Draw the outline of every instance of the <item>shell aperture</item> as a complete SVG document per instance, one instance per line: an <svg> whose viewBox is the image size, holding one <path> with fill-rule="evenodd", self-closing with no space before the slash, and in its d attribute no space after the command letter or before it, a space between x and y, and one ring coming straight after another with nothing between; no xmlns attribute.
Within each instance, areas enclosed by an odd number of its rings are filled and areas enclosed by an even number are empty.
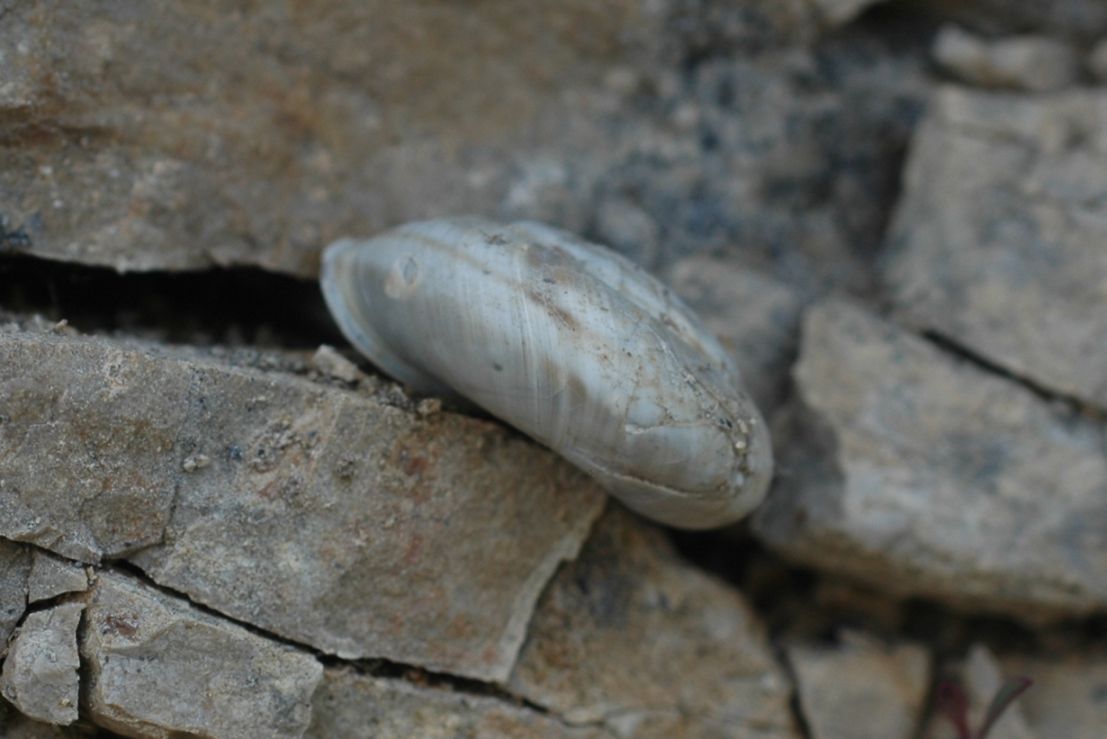
<svg viewBox="0 0 1107 739"><path fill-rule="evenodd" d="M455 218L407 224L365 241L340 240L325 250L321 282L327 304L347 339L379 368L420 393L471 402L554 450L591 475L632 509L666 524L688 528L705 528L733 522L753 509L765 495L772 473L772 456L767 428L754 404L741 389L733 360L688 308L654 277L614 252L538 222L503 224L477 218Z"/></svg>

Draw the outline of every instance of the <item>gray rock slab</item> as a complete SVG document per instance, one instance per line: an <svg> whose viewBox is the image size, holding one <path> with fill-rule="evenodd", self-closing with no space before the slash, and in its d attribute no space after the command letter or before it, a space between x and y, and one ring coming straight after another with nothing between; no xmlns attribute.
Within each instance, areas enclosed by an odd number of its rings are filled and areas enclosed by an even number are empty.
<svg viewBox="0 0 1107 739"><path fill-rule="evenodd" d="M662 534L617 508L604 516L578 559L561 570L540 601L518 663L507 685L510 691L572 723L602 726L621 737L798 737L789 706L791 687L781 668L775 661L762 626L740 594L678 559Z"/></svg>
<svg viewBox="0 0 1107 739"><path fill-rule="evenodd" d="M79 681L78 672L80 665L77 642L77 632L84 603L68 603L28 614L13 640L0 676L0 694L30 718L53 724L68 725L78 719Z"/></svg>
<svg viewBox="0 0 1107 739"><path fill-rule="evenodd" d="M936 62L948 73L970 84L985 87L1040 92L1060 89L1072 85L1078 76L1080 61L1073 47L1059 40L1041 36L1025 35L989 40L968 32L956 26L945 26L940 31L935 42L933 53Z"/></svg>
<svg viewBox="0 0 1107 739"><path fill-rule="evenodd" d="M797 351L802 299L786 285L760 273L739 267L733 260L696 255L675 263L667 275L667 281L681 298L691 306L734 357L744 382L760 409L768 416L784 396L790 365Z"/></svg>
<svg viewBox="0 0 1107 739"><path fill-rule="evenodd" d="M0 657L6 651L8 638L24 613L28 602L28 582L32 562L30 549L25 546L0 538Z"/></svg>
<svg viewBox="0 0 1107 739"><path fill-rule="evenodd" d="M28 603L35 603L68 593L83 591L88 588L88 578L83 565L64 559L38 549L33 550L31 569L28 578Z"/></svg>
<svg viewBox="0 0 1107 739"><path fill-rule="evenodd" d="M1107 610L1107 447L1102 424L1051 405L1024 387L984 371L844 301L832 300L814 306L805 316L800 358L794 370L796 402L783 411L774 430L780 456L775 487L752 522L758 536L788 557L865 581L887 592L925 596L963 607L1003 613L1026 620Z"/></svg>
<svg viewBox="0 0 1107 739"><path fill-rule="evenodd" d="M930 660L925 648L916 644L887 645L858 635L849 635L835 645L798 643L787 646L787 653L797 685L801 709L812 739L912 739L922 718L930 685Z"/></svg>
<svg viewBox="0 0 1107 739"><path fill-rule="evenodd" d="M94 562L160 541L169 518L180 461L177 437L188 407L190 377L186 367L176 372L159 372L159 360L108 342L76 340L48 332L27 333L5 329L0 337L0 536L34 544L75 560Z"/></svg>
<svg viewBox="0 0 1107 739"><path fill-rule="evenodd" d="M1107 93L1077 92L1030 98L946 88L934 97L928 117L916 134L906 172L903 194L891 228L885 274L889 290L902 316L912 324L939 333L996 364L1051 390L1107 409L1107 249L1102 248L1107 236L1107 134L1099 123L1107 116Z"/></svg>
<svg viewBox="0 0 1107 739"><path fill-rule="evenodd" d="M0 85L0 129L3 133L0 212L5 218L3 246L51 258L130 270L199 268L240 263L308 276L317 273L319 249L341 235L370 235L396 223L448 213L515 211L580 227L585 200L567 195L576 178L561 162L608 158L613 147L603 123L625 100L601 84L612 68L651 69L680 59L687 45L716 28L681 1L618 2L601 9L586 0L570 0L520 14L499 3L466 8L425 0L397 4L382 0L357 5L329 0L308 13L274 4L244 10L227 1L206 10L185 5L167 9L131 1L106 7L90 0L70 3L49 14L22 2L6 8L0 44L5 73ZM817 26L818 15L803 1L757 0L736 8L720 2L713 12L728 25L727 34L770 44ZM573 165L586 180L589 166Z"/></svg>
<svg viewBox="0 0 1107 739"><path fill-rule="evenodd" d="M493 739L598 739L612 735L595 728L572 727L532 709L514 705L509 699L478 696L445 689L418 685L402 680L362 676L348 670L328 669L313 699L313 720L304 739L407 739L414 736L423 739L452 739L456 737L486 737Z"/></svg>
<svg viewBox="0 0 1107 739"><path fill-rule="evenodd" d="M1029 727L1042 739L1081 739L1101 735L1107 725L1107 655L1100 646L1090 648L1081 653L1066 652L1046 653L1035 656L1003 656L998 659L1004 676L1025 675L1034 681L1033 685L1018 701L1021 713Z"/></svg>
<svg viewBox="0 0 1107 739"><path fill-rule="evenodd" d="M301 737L311 722L311 699L324 671L313 656L264 638L227 621L199 612L185 601L154 590L125 575L101 571L87 608L87 628L80 649L87 666L87 705L90 718L100 726L125 735L167 739L172 736L191 735L230 739L260 737Z"/></svg>
<svg viewBox="0 0 1107 739"><path fill-rule="evenodd" d="M604 494L579 471L500 425L443 412L425 414L393 404L394 395L371 388L360 393L262 367L270 363L236 364L235 357L146 349L141 345L44 333L0 332L0 405L7 417L0 440L0 476L9 492L0 499L0 534L27 539L67 556L118 556L143 541L147 546L131 558L156 581L217 610L280 635L348 658L379 657L482 679L504 679L511 667L538 595L560 562L574 556L603 505Z"/></svg>

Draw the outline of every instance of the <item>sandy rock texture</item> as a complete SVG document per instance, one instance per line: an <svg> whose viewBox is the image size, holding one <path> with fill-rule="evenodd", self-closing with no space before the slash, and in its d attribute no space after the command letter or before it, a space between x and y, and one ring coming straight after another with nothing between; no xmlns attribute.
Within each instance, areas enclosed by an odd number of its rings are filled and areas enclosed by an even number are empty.
<svg viewBox="0 0 1107 739"><path fill-rule="evenodd" d="M905 174L904 189L890 232L886 274L889 291L906 319L918 327L938 333L992 362L1051 391L1103 408L1107 405L1107 260L1104 200L1107 184L1102 176L1107 155L1107 139L1100 124L1107 112L1107 95L1082 90L1033 99L947 88L934 95L928 116L915 137Z"/></svg>
<svg viewBox="0 0 1107 739"><path fill-rule="evenodd" d="M506 677L538 594L560 561L575 555L604 499L588 480L549 454L491 424L444 413L426 417L384 403L381 397L202 357L160 356L156 350L105 340L12 330L0 333L0 381L7 420L1 450L5 496L0 501L0 533L87 562L126 556L161 583L223 613L344 658L379 657L491 680ZM476 537L484 546L466 546Z"/></svg>
<svg viewBox="0 0 1107 739"><path fill-rule="evenodd" d="M823 568L836 570L870 582L887 591L924 595L964 607L1003 612L1020 619L1102 611L1107 605L1107 541L1100 535L1107 523L1107 448L1104 423L1053 406L1028 389L1000 378L840 299L815 305L805 316L800 356L794 371L796 401L777 426L781 472L766 504L755 515L755 531L773 547ZM1019 547L1012 546L1012 532L1017 532Z"/></svg>
<svg viewBox="0 0 1107 739"><path fill-rule="evenodd" d="M79 695L77 631L84 605L80 602L59 605L29 614L13 639L0 676L0 694L30 718L53 724L67 725L77 720Z"/></svg>

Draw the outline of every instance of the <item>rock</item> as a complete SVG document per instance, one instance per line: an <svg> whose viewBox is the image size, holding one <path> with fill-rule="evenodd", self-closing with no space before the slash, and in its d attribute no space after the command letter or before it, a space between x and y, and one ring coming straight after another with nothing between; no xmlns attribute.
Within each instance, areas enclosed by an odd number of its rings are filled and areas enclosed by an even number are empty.
<svg viewBox="0 0 1107 739"><path fill-rule="evenodd" d="M784 674L774 660L762 626L738 593L677 559L661 533L641 523L619 508L604 516L578 559L560 571L540 600L508 687L510 691L574 724L602 725L618 736L651 737L798 737L788 705L790 689Z"/></svg>
<svg viewBox="0 0 1107 739"><path fill-rule="evenodd" d="M1088 56L1087 65L1090 71L1100 84L1107 83L1107 39L1102 39L1092 49Z"/></svg>
<svg viewBox="0 0 1107 739"><path fill-rule="evenodd" d="M1080 40L1088 40L1107 33L1107 7L1099 0L1052 0L1045 2L1038 0L923 0L917 3L943 19L954 19L978 31L991 34L1007 34L1034 31L1075 37Z"/></svg>
<svg viewBox="0 0 1107 739"><path fill-rule="evenodd" d="M1078 73L1079 62L1073 47L1057 40L1036 36L1018 36L989 41L954 26L946 26L939 32L934 49L934 56L937 63L953 76L976 86L1041 92L1063 88L1074 84Z"/></svg>
<svg viewBox="0 0 1107 739"><path fill-rule="evenodd" d="M357 367L355 363L338 353L333 347L326 345L321 345L312 356L312 363L318 371L329 377L351 384L357 382L363 375Z"/></svg>
<svg viewBox="0 0 1107 739"><path fill-rule="evenodd" d="M735 358L743 379L760 409L768 416L783 398L789 368L796 352L802 303L799 297L785 285L753 271L743 269L729 260L702 256L688 258L675 263L668 276L668 281L680 297L692 307Z"/></svg>
<svg viewBox="0 0 1107 739"><path fill-rule="evenodd" d="M311 655L261 637L227 621L201 613L186 602L144 586L131 577L111 572L101 572L87 608L88 629L80 651L87 664L87 701L91 719L101 726L124 735L165 738L186 734L216 737L301 737L311 721L311 698L322 677L323 668Z"/></svg>
<svg viewBox="0 0 1107 739"><path fill-rule="evenodd" d="M130 558L158 582L216 610L288 638L346 658L378 657L481 679L503 680L513 663L536 599L560 562L575 556L605 498L582 473L499 425L442 412L425 416L390 404L386 394L361 393L235 362L237 357L150 348L108 340L12 331L0 333L0 394L8 420L0 437L0 535L29 540L58 553L91 561L136 550ZM209 464L187 471L185 460L208 456Z"/></svg>
<svg viewBox="0 0 1107 739"><path fill-rule="evenodd" d="M703 14L683 0L615 3L602 9L584 0L572 0L519 15L503 2L472 8L419 0L398 6L385 0L362 4L329 1L305 13L278 5L241 9L226 1L207 11L189 7L157 12L138 2L108 8L83 0L44 17L31 5L14 5L6 11L0 44L5 73L0 92L5 167L0 172L0 211L6 218L0 248L123 270L190 269L238 263L307 276L317 273L319 248L342 235L371 235L396 223L448 213L517 211L579 230L588 216L574 183L586 187L615 151L608 128L610 112L623 104L622 95L602 87L606 72L619 65L649 72L682 60L693 38L714 33ZM800 0L781 13L779 0L759 0L737 8L719 3L712 20L724 19L734 35L770 45L817 26L817 14ZM856 5L858 0L824 0L826 6ZM560 164L576 157L572 172ZM169 49L176 63L163 63Z"/></svg>
<svg viewBox="0 0 1107 739"><path fill-rule="evenodd" d="M78 673L80 665L77 643L77 631L84 603L66 603L29 614L13 640L0 677L0 693L28 717L53 724L68 725L78 719L79 682Z"/></svg>
<svg viewBox="0 0 1107 739"><path fill-rule="evenodd" d="M795 368L796 402L783 411L775 432L779 453L777 483L752 523L759 537L786 556L860 580L888 592L934 598L959 607L1006 614L1026 621L1107 609L1107 510L1102 503L1107 484L1107 458L1103 424L1058 410L1025 388L977 368L840 300L817 304L805 316L799 361ZM1019 547L1011 547L1012 532L1017 532Z"/></svg>
<svg viewBox="0 0 1107 739"><path fill-rule="evenodd" d="M1003 673L1000 664L992 653L982 645L974 645L963 663L957 666L956 682L962 686L968 699L968 718L970 727L977 729L982 726L988 707L1008 676ZM989 739L1055 739L1054 735L1039 736L1029 726L1023 712L1022 697L1009 705L987 734ZM951 729L948 717L936 715L931 717L925 732L926 739L946 739Z"/></svg>
<svg viewBox="0 0 1107 739"><path fill-rule="evenodd" d="M28 603L35 603L68 593L83 591L88 588L88 579L83 567L77 563L62 559L36 548L33 552L32 564L28 580Z"/></svg>
<svg viewBox="0 0 1107 739"><path fill-rule="evenodd" d="M1079 654L1046 653L1039 656L1009 656L1001 659L1002 670L1007 675L1026 675L1034 681L1032 687L1017 701L1021 714L1036 736L1042 739L1082 739L1099 736L1107 724L1107 653L1094 648Z"/></svg>
<svg viewBox="0 0 1107 739"><path fill-rule="evenodd" d="M1107 184L1101 175L1107 158L1107 137L1099 124L1107 114L1107 95L1080 91L1035 99L945 89L935 97L928 117L915 137L901 200L891 229L885 274L889 289L903 317L916 326L940 334L972 352L1049 390L1107 409L1107 251L1101 247L1107 236Z"/></svg>
<svg viewBox="0 0 1107 739"><path fill-rule="evenodd" d="M25 612L28 600L28 582L31 566L31 553L26 547L0 538L0 657L5 653L8 639Z"/></svg>
<svg viewBox="0 0 1107 739"><path fill-rule="evenodd" d="M929 657L921 646L910 644L886 646L869 639L850 636L837 646L793 644L787 650L800 697L800 705L812 739L837 739L843 737L854 739L910 739L914 736L924 708L929 688Z"/></svg>
<svg viewBox="0 0 1107 739"><path fill-rule="evenodd" d="M415 737L423 739L451 739L455 737L494 737L501 739L599 739L610 734L589 728L573 728L533 710L513 705L507 701L418 685L402 680L365 677L347 670L328 670L313 700L313 721L304 739L400 739Z"/></svg>

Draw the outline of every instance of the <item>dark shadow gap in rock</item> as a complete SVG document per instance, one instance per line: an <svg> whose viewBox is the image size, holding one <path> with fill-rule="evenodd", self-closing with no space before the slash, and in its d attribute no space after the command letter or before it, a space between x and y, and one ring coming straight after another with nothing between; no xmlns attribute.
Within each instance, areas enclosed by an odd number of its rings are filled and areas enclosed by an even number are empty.
<svg viewBox="0 0 1107 739"><path fill-rule="evenodd" d="M161 272L119 274L111 269L55 262L22 255L0 256L0 310L18 313L37 313L52 321L64 320L81 332L95 334L120 334L169 343L239 346L259 348L312 349L325 342L340 347L347 344L329 316L317 284L255 268L241 267L177 273Z"/></svg>
<svg viewBox="0 0 1107 739"><path fill-rule="evenodd" d="M1005 379L1022 387L1047 403L1065 407L1071 414L1085 416L1099 422L1107 422L1107 409L1098 408L1081 398L1067 394L1044 385L1031 378L1016 372L992 360L960 342L934 330L922 330L920 336L938 349L974 366L985 373Z"/></svg>

